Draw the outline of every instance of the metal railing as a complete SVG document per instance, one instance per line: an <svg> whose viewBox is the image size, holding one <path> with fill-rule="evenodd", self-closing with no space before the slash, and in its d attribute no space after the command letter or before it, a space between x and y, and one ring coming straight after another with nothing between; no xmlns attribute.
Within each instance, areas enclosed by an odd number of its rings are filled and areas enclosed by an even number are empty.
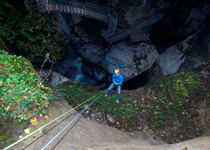
<svg viewBox="0 0 210 150"><path fill-rule="evenodd" d="M56 5L57 7L66 6L64 7L70 6L70 7L82 9L87 12L88 11L93 13L97 13L106 16L105 19L101 19L90 15L87 13L81 14L81 13L78 15L84 15L84 16L100 20L105 22L108 24L108 28L107 30L103 29L101 31L101 35L105 38L107 39L109 37L116 31L118 20L116 12L108 7L98 5L91 3L75 1L57 0L56 1L56 2L49 1L49 3L44 2L40 0L38 4L30 5L29 4L28 8L39 10L41 12L60 11L60 8L54 8ZM52 10L48 7L53 7L53 9Z"/></svg>
<svg viewBox="0 0 210 150"><path fill-rule="evenodd" d="M116 30L118 21L118 19L115 11L111 9L109 9L109 12L107 16L108 24L108 30L101 30L101 35L106 38L107 38L113 35Z"/></svg>

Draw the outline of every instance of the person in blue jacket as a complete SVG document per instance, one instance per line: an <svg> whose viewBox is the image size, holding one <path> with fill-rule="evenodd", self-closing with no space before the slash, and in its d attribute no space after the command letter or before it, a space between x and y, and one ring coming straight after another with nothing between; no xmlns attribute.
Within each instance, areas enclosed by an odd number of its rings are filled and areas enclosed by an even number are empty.
<svg viewBox="0 0 210 150"><path fill-rule="evenodd" d="M107 97L112 89L116 86L117 86L117 92L116 103L119 103L119 100L121 91L121 87L123 83L123 75L121 74L120 73L119 69L115 69L115 72L112 77L112 83L108 89L106 95L105 93L105 97Z"/></svg>

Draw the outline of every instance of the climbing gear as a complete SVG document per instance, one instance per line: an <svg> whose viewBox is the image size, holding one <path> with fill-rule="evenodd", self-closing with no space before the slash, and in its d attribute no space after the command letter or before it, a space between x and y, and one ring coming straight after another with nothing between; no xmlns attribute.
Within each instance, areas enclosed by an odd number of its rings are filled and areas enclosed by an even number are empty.
<svg viewBox="0 0 210 150"><path fill-rule="evenodd" d="M101 92L91 97L85 101L75 107L70 110L59 116L53 120L51 121L39 128L29 134L15 142L3 149L3 150L7 150L17 144L26 139L30 136L41 130L47 126L51 124L61 118L69 113L74 110L86 103L91 100L98 95L102 94L103 93L105 92L103 91L101 91Z"/></svg>
<svg viewBox="0 0 210 150"><path fill-rule="evenodd" d="M119 101L120 100L116 99L116 103L119 103Z"/></svg>
<svg viewBox="0 0 210 150"><path fill-rule="evenodd" d="M103 93L104 95L104 92L102 93L94 100L86 107L75 117L59 132L44 146L40 149L43 150L51 143L61 134L64 130L72 124L74 120L75 120L87 109L98 99L102 96Z"/></svg>
<svg viewBox="0 0 210 150"><path fill-rule="evenodd" d="M120 72L119 69L115 69L115 73L119 73Z"/></svg>

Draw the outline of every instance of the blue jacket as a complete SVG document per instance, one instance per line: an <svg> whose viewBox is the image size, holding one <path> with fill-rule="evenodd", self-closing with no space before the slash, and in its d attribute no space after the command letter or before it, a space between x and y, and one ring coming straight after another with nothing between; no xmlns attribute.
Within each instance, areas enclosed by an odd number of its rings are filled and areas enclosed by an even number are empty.
<svg viewBox="0 0 210 150"><path fill-rule="evenodd" d="M124 75L120 74L118 76L114 73L112 77L112 81L113 83L116 82L119 84L117 85L122 85L123 81L123 76Z"/></svg>

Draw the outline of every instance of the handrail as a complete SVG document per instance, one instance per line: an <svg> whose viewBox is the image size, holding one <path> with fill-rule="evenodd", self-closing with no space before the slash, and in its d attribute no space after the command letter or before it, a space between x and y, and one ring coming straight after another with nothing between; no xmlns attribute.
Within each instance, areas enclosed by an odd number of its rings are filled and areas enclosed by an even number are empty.
<svg viewBox="0 0 210 150"><path fill-rule="evenodd" d="M112 12L113 12L115 18L115 22L113 27L111 27L113 28L109 30L113 30L113 31L112 35L115 31L117 26L118 20L118 18L116 12L112 9L109 10Z"/></svg>
<svg viewBox="0 0 210 150"><path fill-rule="evenodd" d="M84 5L85 4L89 6L91 6L95 8L98 8L106 10L110 8L108 7L99 5L92 3L86 2L74 1L76 2L72 1L60 0L57 0L57 2L66 3L75 4L79 4ZM54 2L53 1L53 3L54 3Z"/></svg>
<svg viewBox="0 0 210 150"><path fill-rule="evenodd" d="M33 5L27 6L31 8L38 7L38 8L41 12L50 11L48 10L49 5L54 6L54 9L56 5L70 6L71 7L78 8L86 10L93 12L98 13L102 15L105 15L104 19L103 19L92 17L99 20L104 21L107 23L108 23L108 28L107 30L103 30L101 31L101 35L106 38L110 37L115 31L117 26L118 20L118 18L116 12L108 7L106 7L90 3L86 2L82 2L76 1L78 2L62 0L57 0L56 2L44 3L43 2ZM45 6L48 5L48 7L42 7ZM85 15L91 17L87 14L85 14ZM52 11L55 9L51 10ZM82 15L84 15L83 13Z"/></svg>
<svg viewBox="0 0 210 150"><path fill-rule="evenodd" d="M97 9L96 7L92 7L91 9L91 6L85 5L86 10L91 10L92 12L96 12L101 14L106 15L106 11L100 10L102 9ZM84 4L78 4L74 3L76 4L71 3L73 4L67 3L69 4L64 4L60 2L55 2L57 3L51 3L54 5L62 5L69 6L67 5L79 8L84 8Z"/></svg>

